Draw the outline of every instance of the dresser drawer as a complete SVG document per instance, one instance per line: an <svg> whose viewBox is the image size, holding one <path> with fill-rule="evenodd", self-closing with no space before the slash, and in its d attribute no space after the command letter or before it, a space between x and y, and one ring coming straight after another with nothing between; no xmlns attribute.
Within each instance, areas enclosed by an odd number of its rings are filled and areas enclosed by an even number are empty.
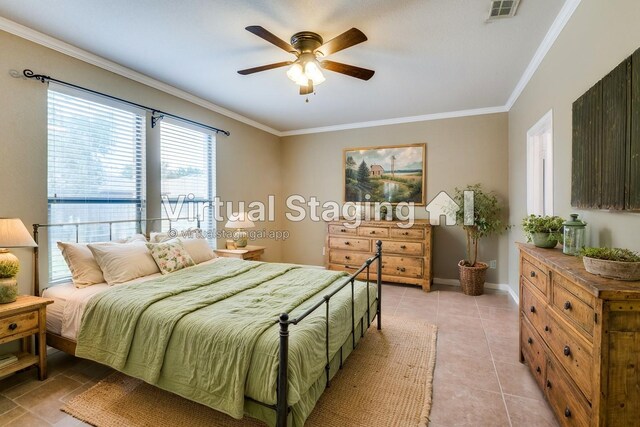
<svg viewBox="0 0 640 427"><path fill-rule="evenodd" d="M330 252L329 259L330 263L337 264L341 264L358 268L360 268L372 255L368 253L358 252L354 252L342 250L334 250ZM370 267L370 271L376 271L377 266L377 262L373 262Z"/></svg>
<svg viewBox="0 0 640 427"><path fill-rule="evenodd" d="M417 277L422 277L423 273L423 260L420 258L412 258L393 256L383 256L382 274L386 275L390 275L408 277L416 278Z"/></svg>
<svg viewBox="0 0 640 427"><path fill-rule="evenodd" d="M521 278L522 284L522 301L523 305L522 309L525 317L529 320L531 324L540 335L544 335L544 329L547 324L546 311L547 304L536 296L534 292L530 288L531 285L527 283L526 279Z"/></svg>
<svg viewBox="0 0 640 427"><path fill-rule="evenodd" d="M530 260L526 258L522 258L521 272L522 276L528 280L532 284L537 288L546 296L548 296L548 275L541 269L535 264L537 264L534 260Z"/></svg>
<svg viewBox="0 0 640 427"><path fill-rule="evenodd" d="M0 339L1 339L32 330L38 329L38 311L32 311L30 312L18 314L1 319L0 320Z"/></svg>
<svg viewBox="0 0 640 427"><path fill-rule="evenodd" d="M593 363L592 350L592 346L583 338L561 327L559 322L554 319L551 315L547 315L549 326L545 336L549 347L560 363L567 371L580 390L590 399L592 391L592 383L591 379Z"/></svg>
<svg viewBox="0 0 640 427"><path fill-rule="evenodd" d="M358 235L365 237L381 238L385 238L389 236L389 229L385 227L358 227Z"/></svg>
<svg viewBox="0 0 640 427"><path fill-rule="evenodd" d="M371 241L367 239L351 238L346 238L330 236L329 239L329 247L332 249L342 249L360 251L364 251L368 252L371 250L370 245Z"/></svg>
<svg viewBox="0 0 640 427"><path fill-rule="evenodd" d="M425 235L424 233L424 229L410 228L406 229L398 228L390 228L390 237L398 239L424 239Z"/></svg>
<svg viewBox="0 0 640 427"><path fill-rule="evenodd" d="M329 234L336 235L342 235L340 234L349 235L356 235L357 233L357 228L352 228L341 225L329 225Z"/></svg>
<svg viewBox="0 0 640 427"><path fill-rule="evenodd" d="M539 334L535 332L533 328L525 318L521 318L521 348L525 361L530 368L533 376L541 389L544 384L547 363L546 361L545 346Z"/></svg>
<svg viewBox="0 0 640 427"><path fill-rule="evenodd" d="M592 336L595 322L594 309L582 300L557 283L554 278L552 289L553 294L552 305L557 308L564 318L586 333L590 340Z"/></svg>
<svg viewBox="0 0 640 427"><path fill-rule="evenodd" d="M422 242L406 242L384 241L383 244L383 253L392 254L398 254L409 255L422 256L424 253L424 248Z"/></svg>
<svg viewBox="0 0 640 427"><path fill-rule="evenodd" d="M591 413L591 408L589 404L562 371L560 367L556 365L552 358L549 358L546 372L547 378L545 385L545 390L548 400L560 423L564 426L574 426L587 427L590 425Z"/></svg>

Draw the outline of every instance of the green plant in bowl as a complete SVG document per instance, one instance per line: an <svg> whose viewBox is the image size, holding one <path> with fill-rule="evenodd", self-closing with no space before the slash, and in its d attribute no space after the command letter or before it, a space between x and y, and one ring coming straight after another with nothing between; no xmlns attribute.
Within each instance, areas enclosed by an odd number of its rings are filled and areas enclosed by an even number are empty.
<svg viewBox="0 0 640 427"><path fill-rule="evenodd" d="M582 249L581 252L585 269L590 273L604 277L620 280L633 281L640 281L640 255L636 252L627 249L617 248L602 248L588 247Z"/></svg>
<svg viewBox="0 0 640 427"><path fill-rule="evenodd" d="M16 300L18 290L17 287L17 282L15 277L19 271L19 264L18 260L12 257L8 257L0 256L0 303L5 303L12 302Z"/></svg>
<svg viewBox="0 0 640 427"><path fill-rule="evenodd" d="M533 242L535 246L543 248L554 248L563 237L563 225L564 219L558 216L540 216L532 214L524 218L522 222L522 226L527 236L528 242Z"/></svg>

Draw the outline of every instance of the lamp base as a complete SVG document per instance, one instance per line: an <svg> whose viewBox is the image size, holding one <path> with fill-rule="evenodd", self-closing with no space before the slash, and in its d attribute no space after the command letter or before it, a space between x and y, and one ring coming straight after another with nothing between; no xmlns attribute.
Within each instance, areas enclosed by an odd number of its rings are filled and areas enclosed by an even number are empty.
<svg viewBox="0 0 640 427"><path fill-rule="evenodd" d="M243 248L247 246L248 240L248 234L246 231L239 229L233 233L233 237L235 244L237 248Z"/></svg>

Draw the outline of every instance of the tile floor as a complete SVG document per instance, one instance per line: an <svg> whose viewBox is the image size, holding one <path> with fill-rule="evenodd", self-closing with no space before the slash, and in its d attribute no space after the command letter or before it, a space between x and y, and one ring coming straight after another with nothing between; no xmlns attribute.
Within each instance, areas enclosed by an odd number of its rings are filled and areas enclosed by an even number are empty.
<svg viewBox="0 0 640 427"><path fill-rule="evenodd" d="M556 422L527 368L518 362L518 340L517 307L508 294L501 292L491 292L479 297L464 296L456 287L435 286L433 292L427 294L417 288L387 285L383 291L383 314L412 319L423 319L439 326L431 424L435 427L450 426L513 426L557 426ZM72 357L52 349L49 358L49 378L43 382L37 381L35 371L31 370L0 380L0 426L74 426L87 425L59 411L63 403L92 386L111 372L108 368Z"/></svg>

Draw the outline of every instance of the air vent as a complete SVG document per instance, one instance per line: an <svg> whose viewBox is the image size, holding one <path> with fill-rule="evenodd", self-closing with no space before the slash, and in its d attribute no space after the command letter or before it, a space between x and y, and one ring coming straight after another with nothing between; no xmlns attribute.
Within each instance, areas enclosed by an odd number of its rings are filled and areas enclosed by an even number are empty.
<svg viewBox="0 0 640 427"><path fill-rule="evenodd" d="M505 18L513 17L516 13L520 0L492 0L488 20L493 20Z"/></svg>

